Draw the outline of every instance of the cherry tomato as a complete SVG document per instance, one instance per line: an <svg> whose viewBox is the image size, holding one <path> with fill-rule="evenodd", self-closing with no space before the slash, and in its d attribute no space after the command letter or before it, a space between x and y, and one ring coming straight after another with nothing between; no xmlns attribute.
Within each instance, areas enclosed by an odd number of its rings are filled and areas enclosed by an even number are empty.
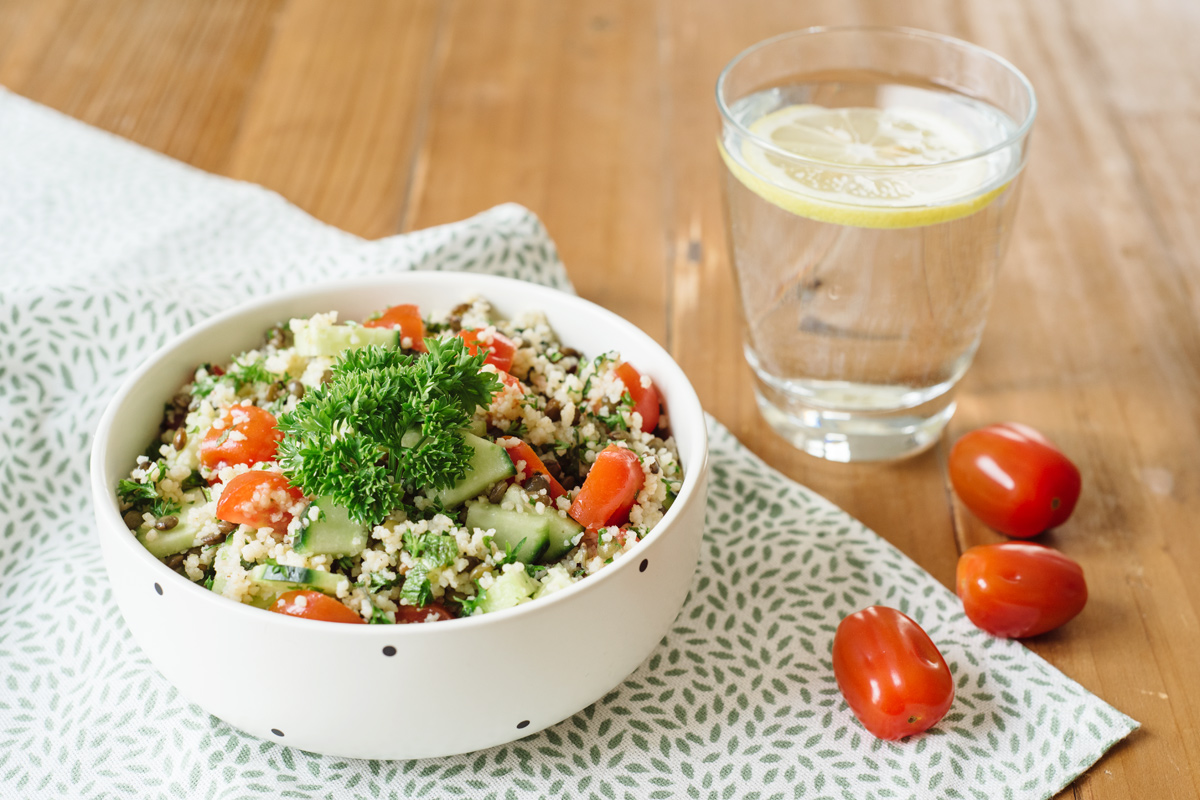
<svg viewBox="0 0 1200 800"><path fill-rule="evenodd" d="M364 620L354 611L339 601L318 591L306 590L295 590L283 593L269 609L274 612L309 619L331 622L365 624Z"/></svg>
<svg viewBox="0 0 1200 800"><path fill-rule="evenodd" d="M1047 439L1034 429L1017 423L1005 423L983 427L966 434L955 443L949 458L949 474L954 490L967 508L987 525L1011 537L1028 538L1065 522L1075 507L1081 487L1080 473L1073 463Z"/></svg>
<svg viewBox="0 0 1200 800"><path fill-rule="evenodd" d="M644 483L645 476L637 456L629 450L610 443L597 457L568 513L570 517L588 529L624 524Z"/></svg>
<svg viewBox="0 0 1200 800"><path fill-rule="evenodd" d="M495 442L505 448L515 467L524 460L524 472L527 478L536 473L544 476L549 484L549 494L551 499L556 499L566 493L563 487L549 472L541 460L527 443L516 437L502 437Z"/></svg>
<svg viewBox="0 0 1200 800"><path fill-rule="evenodd" d="M494 331L490 342L480 342L478 330L463 330L459 334L466 344L469 352L473 355L478 354L479 349L483 348L487 354L484 364L491 364L501 371L506 372L510 371L517 346L515 342L497 331Z"/></svg>
<svg viewBox="0 0 1200 800"><path fill-rule="evenodd" d="M399 328L401 338L410 338L414 350L418 352L428 352L424 343L425 333L425 327L418 306L411 304L403 304L388 308L378 317L363 322L363 327L376 328Z"/></svg>
<svg viewBox="0 0 1200 800"><path fill-rule="evenodd" d="M437 603L430 603L423 607L419 607L407 605L399 605L395 615L397 624L410 624L442 621L456 618L451 612L443 606Z"/></svg>
<svg viewBox="0 0 1200 800"><path fill-rule="evenodd" d="M284 435L278 430L275 417L266 410L251 405L234 405L221 417L221 426L211 428L199 445L200 464L211 472L230 466L241 464L251 466L257 463L274 459L278 443Z"/></svg>
<svg viewBox="0 0 1200 800"><path fill-rule="evenodd" d="M1038 635L1063 625L1077 615L1087 603L1088 593L1082 569L1074 560L1051 548L1024 542L1009 542L1000 544L973 547L962 554L957 565L956 588L968 618L979 628L1000 637L1020 638Z"/></svg>
<svg viewBox="0 0 1200 800"><path fill-rule="evenodd" d="M293 515L286 509L297 500L303 499L303 494L289 483L282 473L252 470L233 477L225 486L217 503L215 515L217 519L239 524L245 524L255 528L270 527L280 534L285 534Z"/></svg>
<svg viewBox="0 0 1200 800"><path fill-rule="evenodd" d="M888 607L872 606L844 618L836 631L832 651L833 670L839 688L854 714L867 730L880 739L897 740L926 730L941 720L951 706L954 696L954 681L941 653L921 627L903 613Z"/></svg>
<svg viewBox="0 0 1200 800"><path fill-rule="evenodd" d="M642 432L652 432L657 428L660 414L660 397L657 389L652 382L649 386L643 386L641 375L636 369L626 362L622 362L616 367L615 372L625 385L634 404L634 410L640 414L642 419Z"/></svg>

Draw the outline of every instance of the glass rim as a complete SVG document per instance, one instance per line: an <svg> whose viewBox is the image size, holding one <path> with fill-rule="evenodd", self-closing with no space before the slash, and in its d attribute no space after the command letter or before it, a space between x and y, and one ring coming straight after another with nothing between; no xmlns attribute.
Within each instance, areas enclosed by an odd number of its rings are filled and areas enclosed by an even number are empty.
<svg viewBox="0 0 1200 800"><path fill-rule="evenodd" d="M728 62L719 75L715 87L716 102L724 122L731 126L762 149L792 161L836 168L848 172L911 172L929 170L974 161L1013 146L1029 133L1038 111L1038 100L1032 84L1022 71L1005 58L981 46L958 38L916 28L897 26L817 26L791 31L762 40L744 49ZM752 132L734 117L724 99L724 88L732 70L754 53L786 40L828 33L891 34L932 41L960 48L994 63L1016 77L1029 99L1029 107L1024 119L1003 141L964 156L930 164L912 165L852 165L803 156L780 147L773 142Z"/></svg>

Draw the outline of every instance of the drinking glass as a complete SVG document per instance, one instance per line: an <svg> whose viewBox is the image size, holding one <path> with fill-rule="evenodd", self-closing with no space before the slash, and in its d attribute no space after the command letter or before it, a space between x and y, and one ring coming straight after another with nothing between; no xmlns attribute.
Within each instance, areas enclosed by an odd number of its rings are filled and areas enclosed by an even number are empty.
<svg viewBox="0 0 1200 800"><path fill-rule="evenodd" d="M918 30L887 28L812 28L763 41L738 55L721 73L715 89L723 123L719 146L724 163L729 236L744 318L744 353L754 372L759 409L772 427L801 450L834 461L893 460L933 445L955 410L954 390L979 346L998 268L1009 239L1037 101L1029 81L1006 60L970 43Z"/></svg>

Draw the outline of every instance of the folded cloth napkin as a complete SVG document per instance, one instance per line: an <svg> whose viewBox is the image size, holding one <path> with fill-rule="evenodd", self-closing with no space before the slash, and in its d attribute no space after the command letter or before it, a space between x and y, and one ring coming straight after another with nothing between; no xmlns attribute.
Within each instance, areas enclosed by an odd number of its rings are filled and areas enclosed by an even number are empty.
<svg viewBox="0 0 1200 800"><path fill-rule="evenodd" d="M955 596L890 545L834 506L766 466L712 419L712 485L701 561L693 590L675 626L648 661L603 699L563 723L509 745L458 757L392 763L320 757L246 736L184 701L142 656L112 602L94 534L85 471L90 432L121 378L167 338L207 315L258 294L321 280L412 269L460 269L498 273L571 289L552 243L536 217L517 205L502 206L460 223L368 243L322 224L262 188L201 173L0 90L0 470L0 797L274 798L429 797L498 798L1046 798L1077 776L1137 725L1019 645L983 634L967 621ZM931 731L898 744L877 741L852 718L833 681L829 656L833 632L842 616L874 603L895 606L918 620L942 650L956 679L957 697L949 715Z"/></svg>

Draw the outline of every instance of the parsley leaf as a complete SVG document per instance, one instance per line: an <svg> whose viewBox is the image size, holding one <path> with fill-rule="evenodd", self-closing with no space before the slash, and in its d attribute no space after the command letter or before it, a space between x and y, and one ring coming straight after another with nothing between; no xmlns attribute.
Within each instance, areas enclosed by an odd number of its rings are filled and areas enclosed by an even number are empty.
<svg viewBox="0 0 1200 800"><path fill-rule="evenodd" d="M390 619L384 611L374 606L367 624L394 624L392 619Z"/></svg>
<svg viewBox="0 0 1200 800"><path fill-rule="evenodd" d="M354 521L374 526L394 509L404 509L416 517L417 509L405 500L426 489L438 490L454 485L466 474L472 449L458 432L469 425L476 406L486 406L502 385L494 373L480 371L487 353L472 356L460 338L445 340L427 339L428 354L418 356L378 345L345 352L333 368L330 382L306 392L293 411L280 417L277 425L285 436L278 449L278 460L292 483L308 495L326 495L345 508Z"/></svg>
<svg viewBox="0 0 1200 800"><path fill-rule="evenodd" d="M248 383L273 383L279 380L287 380L288 376L278 376L268 371L262 361L257 361L249 364L233 363L223 375L215 375L210 372L202 379L195 381L192 392L195 396L203 398L208 396L214 390L218 383L223 381L232 383L235 391L239 391Z"/></svg>
<svg viewBox="0 0 1200 800"><path fill-rule="evenodd" d="M516 546L514 547L511 541L505 544L505 553L495 558L495 565L497 569L502 568L504 565L517 562L516 552L520 550L525 544L526 538L522 538Z"/></svg>
<svg viewBox="0 0 1200 800"><path fill-rule="evenodd" d="M485 600L487 595L487 591L481 587L477 578L474 583L475 587L475 592L474 596L465 598L461 601L462 613L463 617L471 616Z"/></svg>
<svg viewBox="0 0 1200 800"><path fill-rule="evenodd" d="M177 513L182 509L180 504L162 497L159 493L157 487L151 483L142 483L129 479L123 479L118 482L117 491L118 497L122 503L130 506L135 510L141 512L148 512L157 518Z"/></svg>

